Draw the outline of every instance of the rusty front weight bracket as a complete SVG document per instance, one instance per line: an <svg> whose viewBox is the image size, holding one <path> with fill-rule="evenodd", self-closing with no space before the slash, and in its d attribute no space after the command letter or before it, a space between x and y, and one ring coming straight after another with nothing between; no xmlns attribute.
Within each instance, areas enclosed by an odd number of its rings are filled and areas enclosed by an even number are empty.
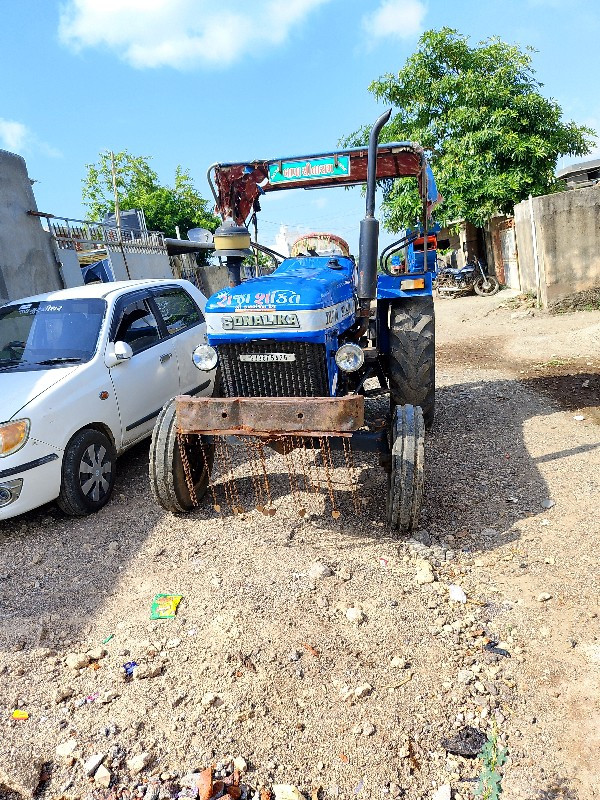
<svg viewBox="0 0 600 800"><path fill-rule="evenodd" d="M183 434L248 435L271 438L293 434L301 436L349 436L364 425L364 398L359 395L349 395L344 397L242 398L212 398L181 396L176 397L176 415L178 432Z"/></svg>

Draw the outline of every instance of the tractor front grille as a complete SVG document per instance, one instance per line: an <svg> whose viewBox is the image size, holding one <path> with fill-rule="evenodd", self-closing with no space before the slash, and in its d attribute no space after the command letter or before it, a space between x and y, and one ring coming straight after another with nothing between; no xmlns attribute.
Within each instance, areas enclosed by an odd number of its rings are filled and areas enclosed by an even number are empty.
<svg viewBox="0 0 600 800"><path fill-rule="evenodd" d="M324 344L290 341L281 341L274 339L261 339L217 345L224 397L275 397L310 396L321 397L329 395L329 387L325 348ZM252 362L240 360L240 355L259 355L268 353L281 353L294 354L295 361Z"/></svg>

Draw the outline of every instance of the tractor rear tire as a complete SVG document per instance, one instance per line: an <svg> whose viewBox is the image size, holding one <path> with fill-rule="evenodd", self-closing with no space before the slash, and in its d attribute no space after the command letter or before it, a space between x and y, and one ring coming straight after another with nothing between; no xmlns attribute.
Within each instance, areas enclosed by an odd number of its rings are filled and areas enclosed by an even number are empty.
<svg viewBox="0 0 600 800"><path fill-rule="evenodd" d="M191 496L181 456L176 427L175 400L173 399L164 406L155 424L151 440L149 471L151 487L158 503L167 511L174 513L184 513L196 507L207 490L214 457L214 446L207 438L199 435L188 435L184 446L189 460L190 478L194 489L195 499Z"/></svg>
<svg viewBox="0 0 600 800"><path fill-rule="evenodd" d="M424 446L425 426L421 408L411 405L395 406L393 413L390 431L391 469L388 480L387 511L387 521L393 533L407 534L418 525L423 496L424 478Z"/></svg>
<svg viewBox="0 0 600 800"><path fill-rule="evenodd" d="M390 311L390 324L389 381L392 412L396 405L408 404L421 407L426 427L430 428L433 422L435 410L435 319L433 297L427 296L401 300L392 304Z"/></svg>

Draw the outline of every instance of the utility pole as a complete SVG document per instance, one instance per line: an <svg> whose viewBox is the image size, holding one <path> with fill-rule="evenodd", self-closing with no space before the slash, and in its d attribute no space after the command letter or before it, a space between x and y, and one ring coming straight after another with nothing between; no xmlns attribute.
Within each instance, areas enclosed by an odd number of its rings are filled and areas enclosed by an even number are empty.
<svg viewBox="0 0 600 800"><path fill-rule="evenodd" d="M115 214L115 218L118 236L118 240L123 258L125 269L129 280L131 280L131 276L129 270L123 244L122 237L120 212L116 180L116 171L115 166L114 153L110 150L112 180L114 196Z"/></svg>
<svg viewBox="0 0 600 800"><path fill-rule="evenodd" d="M115 215L116 225L118 230L119 236L119 241L121 238L121 234L120 211L119 204L116 181L116 171L115 166L114 153L110 150L112 180L114 196Z"/></svg>

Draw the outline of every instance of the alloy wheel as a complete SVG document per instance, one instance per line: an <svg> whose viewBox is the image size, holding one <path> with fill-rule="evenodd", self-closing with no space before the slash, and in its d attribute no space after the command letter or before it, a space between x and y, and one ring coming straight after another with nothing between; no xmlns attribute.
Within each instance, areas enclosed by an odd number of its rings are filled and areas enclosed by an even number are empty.
<svg viewBox="0 0 600 800"><path fill-rule="evenodd" d="M95 502L99 501L106 495L110 488L110 477L112 473L113 465L105 447L98 444L92 444L84 451L79 468L79 477L81 490L84 495Z"/></svg>

